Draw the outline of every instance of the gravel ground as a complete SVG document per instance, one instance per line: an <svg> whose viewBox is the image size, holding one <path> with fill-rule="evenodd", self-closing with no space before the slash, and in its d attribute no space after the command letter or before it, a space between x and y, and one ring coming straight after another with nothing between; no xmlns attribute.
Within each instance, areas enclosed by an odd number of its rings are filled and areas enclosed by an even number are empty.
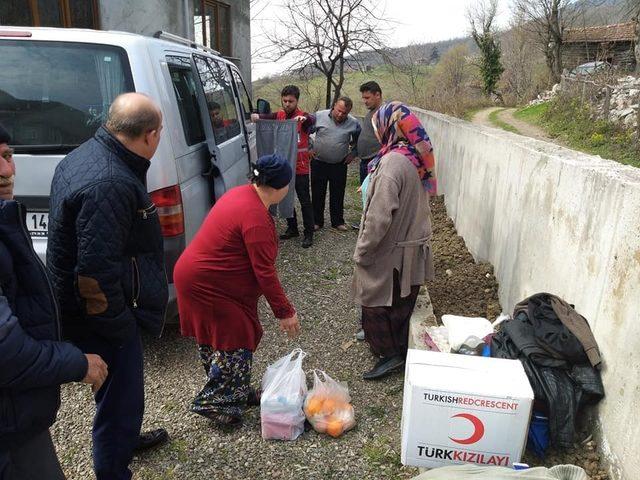
<svg viewBox="0 0 640 480"><path fill-rule="evenodd" d="M162 339L146 339L145 344L146 378L146 411L144 429L166 427L172 439L170 443L134 460L132 467L135 479L334 479L408 479L418 473L417 469L402 466L400 462L400 426L403 380L400 374L375 382L364 382L360 375L375 362L365 344L354 341L354 334L358 327L358 311L349 300L352 265L351 257L357 234L353 231L342 233L327 228L316 234L314 247L304 251L296 240L282 243L279 264L282 281L300 316L304 332L293 342L278 332L277 325L265 304L261 305L261 316L264 320L265 334L254 359L254 383L258 384L267 365L299 346L308 353L304 367L308 372L315 368L326 370L334 378L348 383L357 419L356 428L337 440L311 431L292 442L262 441L258 409L248 410L243 427L232 433L223 433L212 427L206 419L188 412L188 405L205 381L192 339L181 338L175 325L168 326ZM500 311L495 280L489 265L475 263L444 212L442 200L434 201L434 249L438 278L428 286L436 315L447 313L495 317ZM58 422L52 429L62 464L69 480L92 479L90 433L94 408L89 388L81 385L68 385L63 388L63 400ZM355 192L357 171L351 168L345 214L348 223L358 222L360 214L360 196ZM583 460L599 466L591 449ZM551 457L556 463L569 457Z"/></svg>

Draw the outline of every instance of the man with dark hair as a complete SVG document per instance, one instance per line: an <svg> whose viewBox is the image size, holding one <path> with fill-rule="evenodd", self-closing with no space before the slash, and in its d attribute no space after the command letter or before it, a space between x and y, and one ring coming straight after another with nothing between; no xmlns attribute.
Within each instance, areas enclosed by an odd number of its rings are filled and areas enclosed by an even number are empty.
<svg viewBox="0 0 640 480"><path fill-rule="evenodd" d="M97 480L129 480L132 474L128 467L136 448L151 446L167 440L167 431L160 429L140 436L144 407L142 329L157 335L161 333L168 296L168 289L163 260L163 243L157 209L151 201L146 189L146 173L160 141L162 115L158 106L147 95L129 92L117 97L110 108L107 122L95 135L64 158L56 168L51 188L47 264L61 308L63 335L83 351L100 354L109 365L109 374L103 386L95 394L96 412L93 427L93 461Z"/></svg>
<svg viewBox="0 0 640 480"><path fill-rule="evenodd" d="M336 99L331 110L324 110L316 113L316 131L313 146L315 157L311 163L311 185L315 224L315 229L319 231L324 225L324 213L327 184L330 191L330 214L332 227L340 231L348 231L344 218L344 198L347 176L347 167L357 155L357 143L361 128L357 120L349 114L354 104L350 98L343 96Z"/></svg>
<svg viewBox="0 0 640 480"><path fill-rule="evenodd" d="M309 136L315 125L315 117L301 110L298 106L300 91L296 85L286 85L281 92L281 99L282 109L275 113L269 114L252 114L252 121L269 119L281 121L294 119L298 121L298 150L296 166L296 177L295 184L296 194L300 203L304 229L304 237L302 243L302 248L310 248L313 243L314 219L309 186L310 161L309 144ZM295 209L292 217L287 219L288 229L279 237L283 240L298 237L299 235L297 216Z"/></svg>
<svg viewBox="0 0 640 480"><path fill-rule="evenodd" d="M362 122L362 130L358 140L358 152L360 160L360 183L362 183L367 175L367 165L378 153L381 146L374 132L372 124L372 114L379 108L383 101L382 96L382 91L378 83L374 81L369 81L360 86L361 97L367 109L367 113Z"/></svg>
<svg viewBox="0 0 640 480"><path fill-rule="evenodd" d="M60 400L60 385L68 382L81 381L92 385L95 391L101 387L107 376L107 366L98 355L84 354L76 347L60 340L58 311L44 267L34 251L24 222L25 212L23 206L13 199L14 178L16 170L8 132L0 124L0 404L1 408L0 427L0 480L40 479L60 480L64 478L49 431L55 419Z"/></svg>

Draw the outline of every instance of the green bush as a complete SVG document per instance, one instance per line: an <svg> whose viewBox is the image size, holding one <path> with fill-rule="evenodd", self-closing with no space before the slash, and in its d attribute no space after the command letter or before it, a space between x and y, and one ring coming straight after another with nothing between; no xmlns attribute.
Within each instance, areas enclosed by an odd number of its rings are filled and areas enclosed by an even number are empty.
<svg viewBox="0 0 640 480"><path fill-rule="evenodd" d="M640 167L640 150L636 141L634 132L610 121L596 118L591 105L576 98L560 96L545 104L520 110L517 114L519 117L543 126L547 132L572 148L634 166Z"/></svg>

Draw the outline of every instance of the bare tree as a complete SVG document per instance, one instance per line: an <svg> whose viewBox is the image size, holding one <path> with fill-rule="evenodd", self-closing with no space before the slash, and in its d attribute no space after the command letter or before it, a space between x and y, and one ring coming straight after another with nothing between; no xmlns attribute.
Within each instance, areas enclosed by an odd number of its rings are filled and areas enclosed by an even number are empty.
<svg viewBox="0 0 640 480"><path fill-rule="evenodd" d="M406 89L406 83L402 80L406 79L409 83L407 92L411 98L411 104L420 104L420 93L422 89L423 80L426 75L426 65L429 63L430 59L426 57L424 45L420 45L413 43L406 47L399 49L393 59L389 64L391 67L395 82L400 88ZM398 78L395 74L396 68L403 77Z"/></svg>
<svg viewBox="0 0 640 480"><path fill-rule="evenodd" d="M517 103L524 101L530 92L531 86L533 82L533 60L536 56L531 54L530 44L531 34L522 27L522 23L519 19L514 18L511 23L510 28L504 35L502 39L503 51L503 59L505 70L502 77L505 93L508 97L507 101L511 100Z"/></svg>
<svg viewBox="0 0 640 480"><path fill-rule="evenodd" d="M469 98L469 83L471 78L468 59L469 53L468 47L464 44L460 44L448 50L441 58L434 70L430 87L430 101L427 107L440 112L451 114L459 116L463 114L467 102Z"/></svg>
<svg viewBox="0 0 640 480"><path fill-rule="evenodd" d="M345 67L348 61L357 61L358 54L366 50L380 52L385 48L382 39L385 22L375 12L379 11L377 0L286 0L283 6L285 17L274 31L266 34L269 45L258 54L266 57L273 61L288 59L292 62L290 70L299 72L311 68L321 73L326 78L325 103L328 109L333 99L340 95L345 79Z"/></svg>
<svg viewBox="0 0 640 480"><path fill-rule="evenodd" d="M565 29L572 25L576 15L577 10L573 5L575 0L513 0L514 13L525 21L525 26L537 35L539 45L543 52L554 82L559 82L563 71L562 54L563 37Z"/></svg>
<svg viewBox="0 0 640 480"><path fill-rule="evenodd" d="M498 0L479 0L474 7L468 7L467 15L471 28L471 36L478 47L481 55L479 67L482 78L484 92L488 95L496 95L502 102L502 97L497 90L497 85L501 75L504 71L501 61L501 48L493 25L497 12L498 4Z"/></svg>

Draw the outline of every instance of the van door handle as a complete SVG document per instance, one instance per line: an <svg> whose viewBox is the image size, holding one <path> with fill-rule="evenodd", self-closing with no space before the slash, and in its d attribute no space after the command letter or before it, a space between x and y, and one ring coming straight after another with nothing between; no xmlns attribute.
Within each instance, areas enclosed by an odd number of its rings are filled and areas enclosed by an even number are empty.
<svg viewBox="0 0 640 480"><path fill-rule="evenodd" d="M242 149L246 152L248 152L249 148L247 144L243 144L242 147Z"/></svg>

